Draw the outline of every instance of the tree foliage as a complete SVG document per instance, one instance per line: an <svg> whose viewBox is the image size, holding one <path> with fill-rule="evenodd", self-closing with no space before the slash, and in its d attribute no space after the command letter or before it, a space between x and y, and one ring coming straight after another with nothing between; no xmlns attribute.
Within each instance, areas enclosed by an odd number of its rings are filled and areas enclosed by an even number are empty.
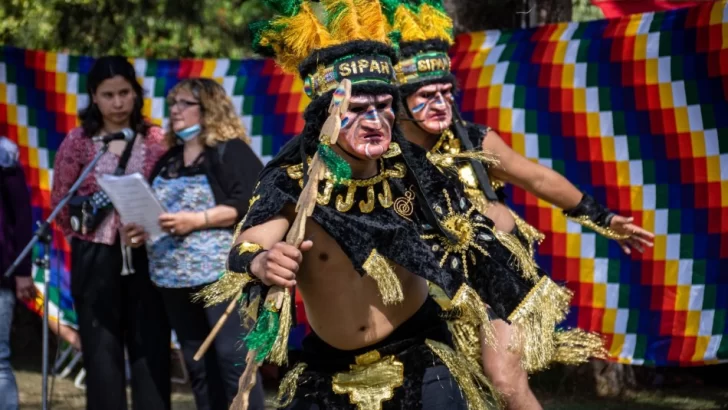
<svg viewBox="0 0 728 410"><path fill-rule="evenodd" d="M270 12L260 0L23 0L3 0L0 4L0 43L25 48L67 52L95 56L112 53L137 57L172 58L188 57L239 58L251 55L250 40L247 27L250 22L267 18Z"/></svg>
<svg viewBox="0 0 728 410"><path fill-rule="evenodd" d="M66 52L95 56L112 53L136 57L161 58L199 57L216 58L243 58L252 54L248 23L270 17L270 11L262 0L1 0L0 5L0 43L24 48ZM574 18L578 20L586 20L599 17L600 11L587 0L445 0L446 6L454 21L456 32L518 28L527 22L531 25L570 20Z"/></svg>

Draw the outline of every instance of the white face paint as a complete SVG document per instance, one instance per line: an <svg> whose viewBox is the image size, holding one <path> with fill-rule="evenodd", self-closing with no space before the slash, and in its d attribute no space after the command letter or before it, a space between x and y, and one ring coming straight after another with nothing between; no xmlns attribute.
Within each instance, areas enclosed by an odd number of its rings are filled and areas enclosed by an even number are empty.
<svg viewBox="0 0 728 410"><path fill-rule="evenodd" d="M421 87L413 94L407 97L407 105L413 117L423 130L432 134L438 134L448 128L452 123L452 109L453 103L452 88L452 84L446 83L437 83Z"/></svg>
<svg viewBox="0 0 728 410"><path fill-rule="evenodd" d="M378 159L388 150L391 142L393 125L395 117L392 107L393 98L390 94L354 96L350 98L348 111L342 114L342 125L337 144L348 154L358 159Z"/></svg>

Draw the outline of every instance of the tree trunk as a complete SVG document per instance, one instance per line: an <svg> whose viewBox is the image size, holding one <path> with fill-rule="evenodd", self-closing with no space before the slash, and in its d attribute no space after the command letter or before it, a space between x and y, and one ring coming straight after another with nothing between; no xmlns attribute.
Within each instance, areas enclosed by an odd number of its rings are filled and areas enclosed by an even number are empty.
<svg viewBox="0 0 728 410"><path fill-rule="evenodd" d="M595 391L598 397L617 397L624 393L627 389L636 387L637 383L633 368L627 365L604 361L594 360L589 363L594 375L595 383Z"/></svg>

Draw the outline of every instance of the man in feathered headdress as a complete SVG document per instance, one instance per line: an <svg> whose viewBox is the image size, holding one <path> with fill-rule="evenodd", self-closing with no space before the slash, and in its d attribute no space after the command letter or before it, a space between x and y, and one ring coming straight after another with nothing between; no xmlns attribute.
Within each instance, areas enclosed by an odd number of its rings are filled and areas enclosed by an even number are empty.
<svg viewBox="0 0 728 410"><path fill-rule="evenodd" d="M480 368L455 351L447 324L441 317L443 309L428 296L428 281L438 284L456 302L469 299L456 296L459 289L468 289L461 271L448 272L442 269L428 242L422 239L422 225L440 227L440 222L426 203L420 183L398 144L393 143L397 89L393 79L396 56L378 0L321 1L328 21L320 23L308 1L269 1L278 14L273 20L254 26L255 42L261 52L273 56L284 70L298 73L304 81L306 92L312 99L304 114L306 122L303 132L283 148L261 173L248 212L238 229L225 276L200 294L209 304L232 298L243 287L244 310L256 323L246 338L249 368L265 360L281 365L286 363L287 332L291 325L291 288L301 292L312 333L305 338L300 359L281 382L279 398L281 407L296 409L348 409L371 410L385 408L482 409L495 403L483 393L488 386ZM252 371L247 370L241 379L241 393L250 388ZM312 193L315 203L307 219L305 200ZM298 245L291 238L304 230L307 240ZM344 79L351 83L351 98L347 98ZM302 212L305 226L298 226Z"/></svg>
<svg viewBox="0 0 728 410"><path fill-rule="evenodd" d="M384 8L388 8L392 30L400 33L400 61L396 67L402 102L399 125L406 138L428 151L428 157L448 174L461 185L470 200L482 214L493 220L501 238L520 259L521 265L536 264L533 260L534 243L543 240L543 235L524 221L504 204L501 188L504 182L510 182L563 209L567 217L619 242L627 254L632 246L641 251L643 246L652 246L653 235L632 223L632 219L616 215L605 208L553 170L532 162L515 152L490 128L462 121L453 99L457 83L450 69L450 60L447 52L452 42L452 22L443 9L441 0L383 1ZM594 336L581 332L553 332L553 325L564 319L570 295L565 289L559 288L547 278L539 275L536 285L523 301L522 306L505 317L493 320L496 334L496 346L482 346L482 363L486 374L503 394L508 407L515 409L533 409L541 408L529 387L527 372L542 369L555 360L570 363L581 361L597 351ZM531 332L530 341L510 325L527 325L544 310L551 311L549 323L538 328L545 333ZM492 159L484 164L478 153L489 153ZM530 312L524 307L530 305L534 311Z"/></svg>

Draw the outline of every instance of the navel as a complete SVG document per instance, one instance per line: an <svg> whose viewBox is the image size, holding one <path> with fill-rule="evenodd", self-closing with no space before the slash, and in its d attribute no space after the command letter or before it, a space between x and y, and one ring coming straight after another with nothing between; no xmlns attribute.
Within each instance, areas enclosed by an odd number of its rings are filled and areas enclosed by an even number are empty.
<svg viewBox="0 0 728 410"><path fill-rule="evenodd" d="M323 262L324 262L328 261L329 257L330 256L326 253L320 253L319 256L319 260Z"/></svg>

